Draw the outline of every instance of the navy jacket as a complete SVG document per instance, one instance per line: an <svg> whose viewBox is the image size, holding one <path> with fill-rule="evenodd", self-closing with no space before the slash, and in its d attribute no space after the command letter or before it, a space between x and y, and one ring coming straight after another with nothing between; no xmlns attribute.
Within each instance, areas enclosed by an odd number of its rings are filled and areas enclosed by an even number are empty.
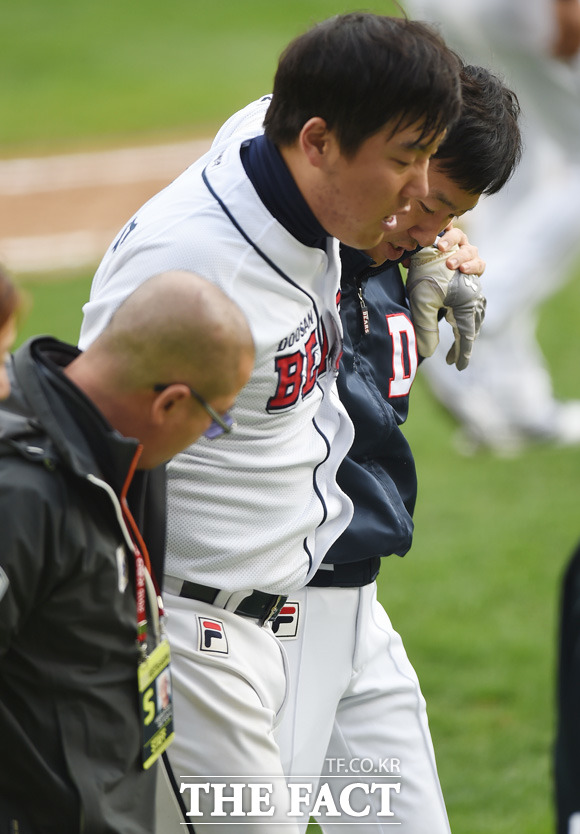
<svg viewBox="0 0 580 834"><path fill-rule="evenodd" d="M404 556L412 544L414 510L417 488L415 464L409 445L400 428L407 417L409 393L417 370L418 360L415 334L399 265L393 263L377 268L363 252L342 247L341 317L344 330L344 349L338 380L339 395L355 426L355 440L338 473L338 482L354 503L354 516L350 525L329 551L323 562L334 565L334 571L321 569L312 584L353 586L369 583L378 573L381 557L393 554Z"/></svg>

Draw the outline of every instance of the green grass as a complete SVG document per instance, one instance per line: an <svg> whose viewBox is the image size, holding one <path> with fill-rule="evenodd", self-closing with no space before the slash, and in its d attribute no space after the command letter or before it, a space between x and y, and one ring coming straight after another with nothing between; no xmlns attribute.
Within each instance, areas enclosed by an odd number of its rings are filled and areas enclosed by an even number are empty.
<svg viewBox="0 0 580 834"><path fill-rule="evenodd" d="M414 387L411 414L406 431L416 456L420 484L414 548L404 560L390 559L381 572L381 596L417 670L427 699L439 770L454 832L509 834L545 834L552 831L551 749L554 723L554 683L558 606L562 570L580 538L578 518L578 479L580 450L539 447L508 461L481 454L468 459L455 454L452 443L453 423L431 398L421 377ZM539 335L551 365L557 395L578 397L578 364L580 341L573 313L580 308L580 274L542 309Z"/></svg>
<svg viewBox="0 0 580 834"><path fill-rule="evenodd" d="M124 143L203 132L216 128L232 112L271 89L278 56L285 44L313 23L338 12L361 8L348 0L284 0L274 3L268 1L206 0L141 0L137 3L126 0L0 0L0 155L6 156L69 147ZM394 3L386 0L373 4L374 10L392 14Z"/></svg>
<svg viewBox="0 0 580 834"><path fill-rule="evenodd" d="M45 333L55 336L65 341L76 343L82 318L82 305L88 300L93 273L80 276L72 275L63 280L55 276L38 276L30 275L19 278L17 282L24 292L27 311L19 328L17 344L20 344L31 336L38 334Z"/></svg>
<svg viewBox="0 0 580 834"><path fill-rule="evenodd" d="M577 486L580 452L539 448L508 462L481 456L466 460L452 453L450 426L420 387L413 404L416 416L407 433L416 452L420 483L415 544L407 559L384 566L381 584L382 600L401 634L420 677L428 704L443 785L454 831L485 832L550 832L550 750L553 728L553 690L557 596L562 567L580 536L577 508Z"/></svg>

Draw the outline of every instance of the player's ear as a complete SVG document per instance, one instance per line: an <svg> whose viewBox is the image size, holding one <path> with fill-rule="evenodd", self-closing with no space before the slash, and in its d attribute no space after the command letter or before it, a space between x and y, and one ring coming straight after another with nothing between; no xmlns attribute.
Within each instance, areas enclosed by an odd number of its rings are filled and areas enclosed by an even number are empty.
<svg viewBox="0 0 580 834"><path fill-rule="evenodd" d="M151 405L151 417L154 425L160 425L174 419L183 407L189 407L189 401L191 394L187 385L180 383L174 383L169 385L161 391L157 393Z"/></svg>
<svg viewBox="0 0 580 834"><path fill-rule="evenodd" d="M305 156L314 167L320 167L328 151L331 135L326 122L322 117L311 117L303 126L299 136L299 144Z"/></svg>

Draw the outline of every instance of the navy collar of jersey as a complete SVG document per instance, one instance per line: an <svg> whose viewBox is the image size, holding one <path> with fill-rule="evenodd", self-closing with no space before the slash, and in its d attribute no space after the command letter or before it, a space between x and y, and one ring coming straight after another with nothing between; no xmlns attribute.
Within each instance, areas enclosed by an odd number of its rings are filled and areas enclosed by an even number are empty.
<svg viewBox="0 0 580 834"><path fill-rule="evenodd" d="M404 252L399 259L392 261L386 261L381 266L377 266L372 258L363 251L341 244L340 249L341 260L344 268L342 272L355 276L366 270L376 269L378 274L384 270L394 265L398 265L404 260L421 249L419 245L413 250Z"/></svg>
<svg viewBox="0 0 580 834"><path fill-rule="evenodd" d="M346 272L351 275L355 275L368 268L376 268L374 260L363 251L341 244L340 251L341 261L343 265L343 276Z"/></svg>
<svg viewBox="0 0 580 834"><path fill-rule="evenodd" d="M241 160L247 175L264 205L289 233L306 246L325 249L328 234L320 224L310 209L301 193L276 146L263 134L243 143L241 147Z"/></svg>

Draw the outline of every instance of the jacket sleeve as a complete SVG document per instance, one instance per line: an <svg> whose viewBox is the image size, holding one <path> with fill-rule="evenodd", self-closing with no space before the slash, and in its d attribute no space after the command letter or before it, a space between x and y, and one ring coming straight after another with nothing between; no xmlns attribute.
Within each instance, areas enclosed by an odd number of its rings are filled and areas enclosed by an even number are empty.
<svg viewBox="0 0 580 834"><path fill-rule="evenodd" d="M10 647L13 637L22 627L30 613L48 591L59 523L50 511L50 500L58 486L42 466L14 458L0 459L0 656L4 655Z"/></svg>

